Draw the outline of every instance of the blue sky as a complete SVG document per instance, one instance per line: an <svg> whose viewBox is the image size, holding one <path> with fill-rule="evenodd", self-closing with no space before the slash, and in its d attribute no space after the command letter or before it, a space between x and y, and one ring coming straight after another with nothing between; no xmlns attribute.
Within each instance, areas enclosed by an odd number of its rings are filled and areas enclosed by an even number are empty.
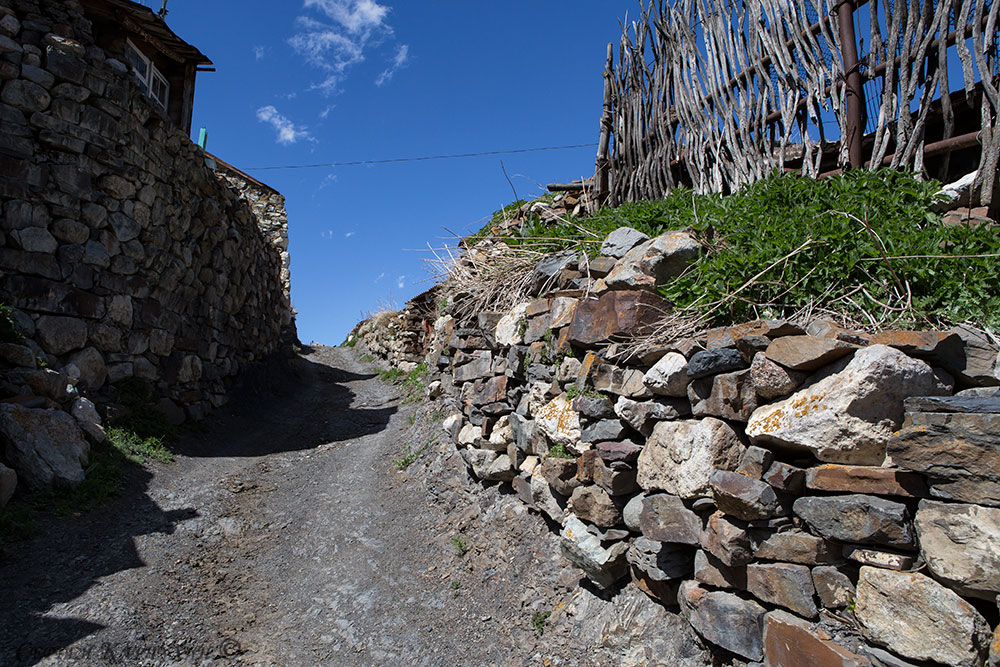
<svg viewBox="0 0 1000 667"><path fill-rule="evenodd" d="M281 191L286 196L292 263L292 292L301 340L338 345L358 320L385 305L398 306L430 286L427 245L441 246L450 235L474 232L493 211L515 198L501 170L501 159L520 198L535 197L547 183L591 176L595 148L398 164L258 171L254 168L597 143L606 43L619 41L621 19L639 7L633 0L522 1L274 0L213 1L169 0L167 23L215 62L218 72L199 74L192 132L208 128L208 150ZM160 0L146 1L158 10Z"/></svg>

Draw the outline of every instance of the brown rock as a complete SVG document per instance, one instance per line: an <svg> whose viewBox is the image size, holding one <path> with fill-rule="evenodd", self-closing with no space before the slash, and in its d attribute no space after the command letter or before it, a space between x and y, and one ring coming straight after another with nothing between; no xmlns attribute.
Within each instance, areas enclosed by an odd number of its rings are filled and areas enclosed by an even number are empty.
<svg viewBox="0 0 1000 667"><path fill-rule="evenodd" d="M595 461L598 459L596 451L591 449L582 453L577 459L577 469L576 476L579 481L584 484L590 484L594 478L594 469Z"/></svg>
<svg viewBox="0 0 1000 667"><path fill-rule="evenodd" d="M636 471L633 467L623 463L607 464L600 458L594 460L593 473L594 483L603 489L611 496L620 496L630 494L638 490L636 483Z"/></svg>
<svg viewBox="0 0 1000 667"><path fill-rule="evenodd" d="M695 553L694 568L694 577L700 583L715 587L745 590L747 586L746 566L729 567L710 554L700 549Z"/></svg>
<svg viewBox="0 0 1000 667"><path fill-rule="evenodd" d="M492 403L503 402L506 398L508 377L504 375L500 376L495 376L484 382L478 379L475 383L473 391L470 398L473 405L484 405Z"/></svg>
<svg viewBox="0 0 1000 667"><path fill-rule="evenodd" d="M812 575L814 586L822 605L827 608L842 608L848 606L856 594L855 587L845 568L827 565L822 565L812 568Z"/></svg>
<svg viewBox="0 0 1000 667"><path fill-rule="evenodd" d="M698 545L703 523L696 513L686 507L679 497L662 494L656 494L643 498L642 509L639 516L639 523L642 533L648 538L662 542Z"/></svg>
<svg viewBox="0 0 1000 667"><path fill-rule="evenodd" d="M543 460L541 466L541 473L543 477L554 490L561 495L568 496L580 485L580 481L576 478L577 468L577 463L575 459L569 459L549 457Z"/></svg>
<svg viewBox="0 0 1000 667"><path fill-rule="evenodd" d="M788 507L783 504L771 486L766 483L738 473L722 470L716 470L711 473L710 484L717 507L726 514L746 521L775 518L789 514Z"/></svg>
<svg viewBox="0 0 1000 667"><path fill-rule="evenodd" d="M750 370L750 383L757 396L765 401L780 398L788 395L795 391L805 380L808 374L804 372L792 371L772 361L763 353L757 353L752 359Z"/></svg>
<svg viewBox="0 0 1000 667"><path fill-rule="evenodd" d="M600 442L595 445L595 449L599 457L607 463L619 461L632 464L636 462L642 450L642 447L630 441L624 441L620 442Z"/></svg>
<svg viewBox="0 0 1000 667"><path fill-rule="evenodd" d="M569 501L569 509L580 518L602 528L611 528L622 523L621 509L615 503L609 494L601 488L596 486L580 486L574 490Z"/></svg>
<svg viewBox="0 0 1000 667"><path fill-rule="evenodd" d="M762 479L775 488L792 495L800 495L804 488L805 482L805 470L781 462L775 461L769 466Z"/></svg>
<svg viewBox="0 0 1000 667"><path fill-rule="evenodd" d="M719 374L694 380L687 386L687 393L693 415L697 417L711 416L732 421L747 421L758 406L756 393L750 381L750 369L736 372Z"/></svg>
<svg viewBox="0 0 1000 667"><path fill-rule="evenodd" d="M709 519L705 529L701 534L699 542L703 549L717 558L724 564L731 567L748 564L753 559L753 551L748 533L745 528L735 521L728 518L721 512L715 512Z"/></svg>
<svg viewBox="0 0 1000 667"><path fill-rule="evenodd" d="M832 637L821 628L781 610L769 612L765 618L764 641L764 649L766 664L772 667L869 667L871 663L868 659L852 652L834 641Z"/></svg>
<svg viewBox="0 0 1000 667"><path fill-rule="evenodd" d="M822 538L797 530L772 534L759 545L755 552L755 559L775 560L810 565L829 563L835 563L841 561L841 548Z"/></svg>
<svg viewBox="0 0 1000 667"><path fill-rule="evenodd" d="M816 370L853 352L856 346L834 339L804 335L802 336L788 336L775 339L768 347L765 353L767 358L791 370L798 371L811 371Z"/></svg>
<svg viewBox="0 0 1000 667"><path fill-rule="evenodd" d="M927 495L927 486L922 476L918 474L891 468L826 464L806 470L806 487L812 490L827 491L838 491L867 494L890 495L913 497L922 497Z"/></svg>
<svg viewBox="0 0 1000 667"><path fill-rule="evenodd" d="M760 600L786 608L808 618L814 618L818 613L813 597L815 593L810 570L807 566L782 563L765 564L754 563L747 565L747 590Z"/></svg>
<svg viewBox="0 0 1000 667"><path fill-rule="evenodd" d="M578 303L573 321L569 328L569 338L573 344L585 347L590 347L603 342L607 342L614 336L633 336L644 331L670 311L670 303L650 292L637 290L606 291L598 300L582 300Z"/></svg>

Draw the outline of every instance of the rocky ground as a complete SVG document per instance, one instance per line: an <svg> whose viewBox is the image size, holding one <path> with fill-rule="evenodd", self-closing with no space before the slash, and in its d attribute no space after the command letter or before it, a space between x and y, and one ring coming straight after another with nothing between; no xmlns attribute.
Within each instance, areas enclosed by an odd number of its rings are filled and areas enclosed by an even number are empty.
<svg viewBox="0 0 1000 667"><path fill-rule="evenodd" d="M353 665L398 664L437 665L704 665L709 655L684 623L630 586L612 596L597 594L559 554L557 537L541 517L530 513L503 486L474 483L439 425L445 411L437 405L408 406L348 349L317 348L294 363L294 374L239 399L211 419L209 431L179 442L177 462L134 471L122 496L108 506L79 517L52 520L35 538L10 550L0 562L0 665L124 664ZM410 452L420 452L403 471L397 463Z"/></svg>

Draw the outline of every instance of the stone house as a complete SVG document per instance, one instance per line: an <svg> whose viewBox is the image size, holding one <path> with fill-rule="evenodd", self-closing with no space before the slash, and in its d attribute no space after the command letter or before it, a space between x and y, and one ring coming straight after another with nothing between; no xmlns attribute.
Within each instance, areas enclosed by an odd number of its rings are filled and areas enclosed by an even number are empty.
<svg viewBox="0 0 1000 667"><path fill-rule="evenodd" d="M190 137L196 74L212 64L206 56L172 32L160 15L130 0L0 0L0 243L0 302L14 308L14 318L47 373L59 373L97 401L114 397L110 386L127 377L143 378L178 412L196 418L225 401L227 389L244 368L274 353L294 335L284 201L279 193L220 161L212 161ZM23 403L39 399L42 383L7 382L0 400L16 397Z"/></svg>

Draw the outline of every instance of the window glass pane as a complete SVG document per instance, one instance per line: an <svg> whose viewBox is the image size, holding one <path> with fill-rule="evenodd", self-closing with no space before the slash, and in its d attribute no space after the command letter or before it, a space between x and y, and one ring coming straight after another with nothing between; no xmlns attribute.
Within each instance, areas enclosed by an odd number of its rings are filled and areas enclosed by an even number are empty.
<svg viewBox="0 0 1000 667"><path fill-rule="evenodd" d="M147 79L148 71L147 62L145 58L133 48L131 44L127 43L126 46L126 55L128 62L134 67L137 77L143 80Z"/></svg>
<svg viewBox="0 0 1000 667"><path fill-rule="evenodd" d="M162 106L165 108L167 107L169 92L169 85L165 78L154 68L152 71L151 82L152 97Z"/></svg>

